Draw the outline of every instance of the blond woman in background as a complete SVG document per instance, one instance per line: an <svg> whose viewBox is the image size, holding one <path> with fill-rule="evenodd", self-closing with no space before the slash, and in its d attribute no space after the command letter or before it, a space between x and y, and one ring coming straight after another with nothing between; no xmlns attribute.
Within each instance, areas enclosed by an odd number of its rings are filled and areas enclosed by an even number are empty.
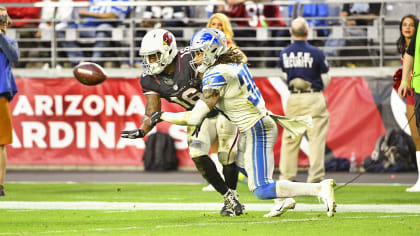
<svg viewBox="0 0 420 236"><path fill-rule="evenodd" d="M240 50L233 40L234 33L233 32L231 24L229 19L225 14L221 13L214 13L210 18L207 24L208 29L209 28L216 28L222 31L225 35L227 40L227 44L229 48L229 49L236 50L237 52L242 54L243 58L243 63L247 63L247 58L245 54Z"/></svg>

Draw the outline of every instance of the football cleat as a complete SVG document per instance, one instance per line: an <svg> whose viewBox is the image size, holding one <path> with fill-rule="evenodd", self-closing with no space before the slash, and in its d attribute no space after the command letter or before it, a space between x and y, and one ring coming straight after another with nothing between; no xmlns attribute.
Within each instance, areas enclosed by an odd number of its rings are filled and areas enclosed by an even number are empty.
<svg viewBox="0 0 420 236"><path fill-rule="evenodd" d="M221 215L224 216L228 216L230 217L235 215L232 209L231 210L227 204L224 204L220 212Z"/></svg>
<svg viewBox="0 0 420 236"><path fill-rule="evenodd" d="M287 211L295 208L296 202L293 198L287 198L283 200L279 199L274 199L274 205L270 211L270 212L264 215L264 217L275 217L280 216Z"/></svg>
<svg viewBox="0 0 420 236"><path fill-rule="evenodd" d="M332 217L336 211L336 204L334 194L334 188L336 184L334 179L327 179L322 181L321 182L321 190L318 195L318 199L323 201L327 207L327 213L328 217Z"/></svg>
<svg viewBox="0 0 420 236"><path fill-rule="evenodd" d="M224 204L228 206L234 213L236 216L243 214L243 206L239 201L235 190L228 189L224 196Z"/></svg>
<svg viewBox="0 0 420 236"><path fill-rule="evenodd" d="M5 193L3 185L0 185L0 197L5 196Z"/></svg>

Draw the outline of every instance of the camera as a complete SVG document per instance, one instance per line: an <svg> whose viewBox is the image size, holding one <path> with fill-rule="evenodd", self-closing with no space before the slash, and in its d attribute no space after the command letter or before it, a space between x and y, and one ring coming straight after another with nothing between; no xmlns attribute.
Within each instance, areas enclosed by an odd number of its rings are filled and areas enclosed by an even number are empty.
<svg viewBox="0 0 420 236"><path fill-rule="evenodd" d="M6 14L0 14L0 24L3 24L8 22L8 15Z"/></svg>

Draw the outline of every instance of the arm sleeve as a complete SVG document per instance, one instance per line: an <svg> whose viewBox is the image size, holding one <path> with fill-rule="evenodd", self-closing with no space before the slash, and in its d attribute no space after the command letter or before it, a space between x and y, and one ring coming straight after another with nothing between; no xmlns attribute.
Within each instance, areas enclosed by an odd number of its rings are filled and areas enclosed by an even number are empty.
<svg viewBox="0 0 420 236"><path fill-rule="evenodd" d="M11 39L9 40L6 38L4 34L0 34L0 47L3 52L6 56L8 58L9 62L14 63L18 61L20 56L18 48L18 44L17 44L16 40Z"/></svg>
<svg viewBox="0 0 420 236"><path fill-rule="evenodd" d="M199 125L205 117L210 111L210 110L206 103L200 99L196 104L193 109L192 111L182 112L176 113L166 112L162 113L161 118L163 120L174 124L183 125Z"/></svg>

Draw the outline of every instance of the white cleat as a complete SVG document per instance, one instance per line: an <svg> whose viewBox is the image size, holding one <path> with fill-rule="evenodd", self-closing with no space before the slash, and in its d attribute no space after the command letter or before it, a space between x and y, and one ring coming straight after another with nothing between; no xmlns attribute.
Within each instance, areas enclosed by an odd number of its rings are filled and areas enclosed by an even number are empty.
<svg viewBox="0 0 420 236"><path fill-rule="evenodd" d="M420 192L420 183L416 183L415 185L411 187L406 189L407 192Z"/></svg>
<svg viewBox="0 0 420 236"><path fill-rule="evenodd" d="M336 184L334 179L327 179L322 181L321 182L321 190L319 194L318 195L318 199L322 200L326 205L327 207L327 213L328 217L333 217L335 212L336 212L336 204L334 194L334 188Z"/></svg>
<svg viewBox="0 0 420 236"><path fill-rule="evenodd" d="M265 214L264 217L273 217L280 216L284 213L290 209L294 209L296 204L296 201L292 198L287 198L283 200L279 199L275 199L274 202L275 202L273 207L272 208L269 213Z"/></svg>
<svg viewBox="0 0 420 236"><path fill-rule="evenodd" d="M202 188L202 191L216 191L214 187L210 184L209 185Z"/></svg>

